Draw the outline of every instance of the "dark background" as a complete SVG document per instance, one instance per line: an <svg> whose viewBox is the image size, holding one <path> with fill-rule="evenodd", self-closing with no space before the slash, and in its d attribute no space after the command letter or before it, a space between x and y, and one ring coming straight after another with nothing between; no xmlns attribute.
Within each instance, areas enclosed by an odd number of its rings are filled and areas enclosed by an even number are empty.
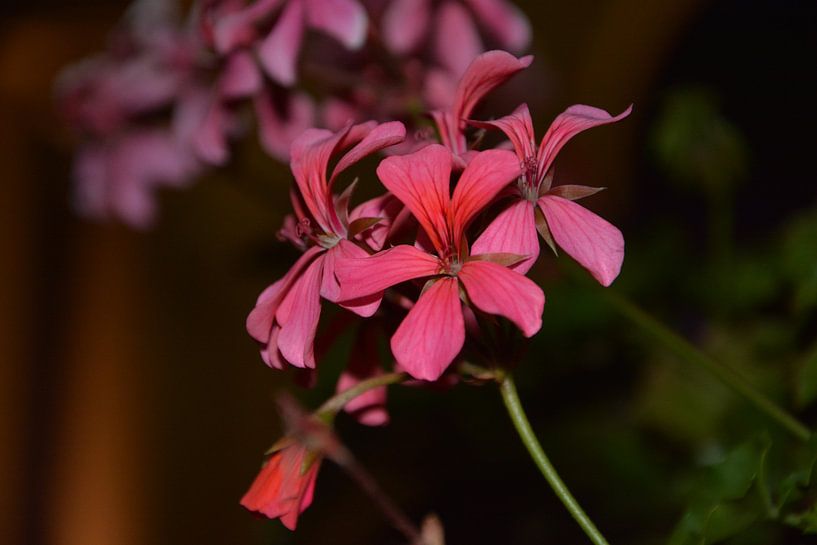
<svg viewBox="0 0 817 545"><path fill-rule="evenodd" d="M150 233L77 219L69 207L71 140L54 113L51 86L58 69L100 49L125 3L33 1L4 7L0 29L0 430L0 542L37 545L168 544L321 544L402 543L369 500L331 463L321 469L315 503L303 516L297 533L252 517L237 504L280 429L273 398L291 377L264 367L244 329L244 320L258 293L285 270L296 254L273 237L287 206L288 171L264 157L252 142L237 151L235 164L204 177L189 191L163 193L161 220ZM798 362L817 336L808 283L817 277L817 238L811 237L815 206L817 4L811 1L582 0L570 2L517 2L532 20L536 61L529 73L495 97L496 116L523 100L530 104L540 136L553 116L572 103L587 103L618 113L632 101L636 109L627 121L581 135L559 155L559 178L610 189L586 203L622 229L629 249L617 287L708 351L740 368L770 395L814 425L817 411L798 395ZM599 301L598 292L574 277L566 256L543 256L533 273L548 294L543 329L518 373L519 389L541 441L581 502L613 544L664 543L691 499L695 472L767 422L711 378L660 350ZM449 544L583 543L587 541L541 479L516 438L493 388L460 385L448 393L401 387L390 394L391 425L367 430L341 417L338 433L416 521L431 511L442 517ZM343 338L315 390L303 393L304 404L315 406L330 393L349 343ZM739 543L809 543L795 531L762 525Z"/></svg>

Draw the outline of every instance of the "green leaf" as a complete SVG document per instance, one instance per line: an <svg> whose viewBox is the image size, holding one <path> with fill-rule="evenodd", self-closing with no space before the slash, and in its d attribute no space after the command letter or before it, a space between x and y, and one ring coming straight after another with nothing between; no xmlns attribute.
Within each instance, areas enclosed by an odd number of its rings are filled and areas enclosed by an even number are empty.
<svg viewBox="0 0 817 545"><path fill-rule="evenodd" d="M817 344L815 344L804 358L798 368L796 380L796 401L798 406L802 408L808 406L817 399Z"/></svg>
<svg viewBox="0 0 817 545"><path fill-rule="evenodd" d="M698 488L698 497L684 515L674 531L669 541L669 545L704 545L717 543L737 535L756 521L767 517L767 507L761 500L761 494L750 494L762 472L762 464L771 445L770 439L764 435L740 445L727 454L723 461L709 468Z"/></svg>

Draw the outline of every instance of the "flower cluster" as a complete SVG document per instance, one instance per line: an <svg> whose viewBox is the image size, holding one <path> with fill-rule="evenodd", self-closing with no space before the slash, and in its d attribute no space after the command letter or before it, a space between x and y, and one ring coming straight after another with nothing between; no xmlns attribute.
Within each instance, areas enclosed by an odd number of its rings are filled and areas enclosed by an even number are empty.
<svg viewBox="0 0 817 545"><path fill-rule="evenodd" d="M65 70L56 84L59 110L81 139L74 170L76 206L91 217L119 219L135 227L148 227L155 218L155 191L161 187L186 185L208 167L223 165L230 159L232 141L248 132L254 121L262 148L274 159L288 162L291 143L309 127L343 128L348 122L400 120L412 131L418 126L417 112L448 107L455 83L473 57L484 51L485 40L516 52L526 48L530 33L526 18L505 0L388 0L196 0L184 18L174 9L176 0L136 0L112 36L107 51Z"/></svg>
<svg viewBox="0 0 817 545"><path fill-rule="evenodd" d="M509 322L527 338L540 330L545 299L542 289L526 275L539 256L539 235L553 248L558 245L606 287L619 275L624 253L624 241L619 229L575 202L600 190L578 185L553 185L553 163L560 149L575 135L588 128L622 120L630 109L616 116L590 106L574 105L556 118L537 147L528 106L522 105L507 117L486 121L470 119L476 105L493 89L529 65L532 59L497 50L479 55L464 72L447 107L430 112L438 130L439 142L413 142L410 149L405 148L406 130L401 122L348 124L339 130L311 129L299 136L291 147L291 169L296 183L291 195L294 214L287 218L280 234L304 252L287 274L261 293L246 322L250 335L260 343L262 358L270 367L316 369L315 346L323 299L355 314L363 321L350 369L341 376L340 391L383 371L375 362L377 331L387 330L395 368L420 381L439 381L451 373L471 343L484 343L491 329ZM356 162L378 151L386 151L375 172L386 193L350 208L355 182L344 181L344 175ZM366 424L385 423L385 388L377 388L347 407ZM262 472L279 488L302 455L295 449ZM511 141L492 149L478 149L469 127L497 130ZM315 477L313 469L298 472L298 514L308 505ZM251 508L277 518L280 511L252 502ZM282 494L271 494L279 502Z"/></svg>

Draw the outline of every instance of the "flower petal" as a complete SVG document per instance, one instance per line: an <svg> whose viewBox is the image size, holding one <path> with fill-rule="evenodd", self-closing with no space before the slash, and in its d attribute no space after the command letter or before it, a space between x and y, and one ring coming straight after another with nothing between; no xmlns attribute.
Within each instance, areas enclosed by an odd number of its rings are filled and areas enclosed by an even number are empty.
<svg viewBox="0 0 817 545"><path fill-rule="evenodd" d="M520 160L524 160L528 158L535 157L535 153L534 131L532 121L527 104L522 104L511 114L496 120L484 121L468 121L472 125L485 128L492 128L500 130L505 133L511 142L517 155Z"/></svg>
<svg viewBox="0 0 817 545"><path fill-rule="evenodd" d="M520 175L521 170L519 161L515 154L507 150L492 149L480 152L471 159L458 181L454 191L451 206L453 216L452 228L455 239L454 244L459 247L460 239L471 220L490 203L501 190Z"/></svg>
<svg viewBox="0 0 817 545"><path fill-rule="evenodd" d="M430 0L392 0L384 12L381 23L383 39L390 51L397 54L406 54L417 48L427 31L431 15Z"/></svg>
<svg viewBox="0 0 817 545"><path fill-rule="evenodd" d="M553 237L558 245L591 273L593 277L605 286L609 286L619 274L624 256L624 240L622 234L615 226L576 203L554 195L546 195L537 201L544 214Z"/></svg>
<svg viewBox="0 0 817 545"><path fill-rule="evenodd" d="M519 53L527 48L530 42L531 32L530 24L526 16L513 4L504 0L466 0L466 2L477 15L479 20L500 43L503 48Z"/></svg>
<svg viewBox="0 0 817 545"><path fill-rule="evenodd" d="M338 162L332 173L332 181L347 168L371 154L401 142L405 139L406 133L405 125L398 121L393 121L380 124L375 127L359 142L342 157Z"/></svg>
<svg viewBox="0 0 817 545"><path fill-rule="evenodd" d="M221 95L228 99L236 99L252 96L262 88L263 82L261 74L257 65L251 54L245 50L241 50L229 55L219 81Z"/></svg>
<svg viewBox="0 0 817 545"><path fill-rule="evenodd" d="M281 113L277 111L269 92L262 92L255 96L254 101L259 133L259 139L264 150L273 157L283 161L289 161L290 148L294 140L308 128L314 126L314 116L315 112L312 100L306 94L296 94L288 97L286 111Z"/></svg>
<svg viewBox="0 0 817 545"><path fill-rule="evenodd" d="M406 205L427 233L437 251L441 252L448 243L446 218L450 201L450 176L452 165L451 151L442 146L433 144L409 155L388 157L381 162L377 169L378 176L386 188Z"/></svg>
<svg viewBox="0 0 817 545"><path fill-rule="evenodd" d="M248 316L246 322L247 331L253 338L262 343L268 343L270 334L278 307L296 279L299 278L304 269L315 257L319 253L323 251L321 247L314 246L305 252L295 263L283 277L265 289L259 296L253 309Z"/></svg>
<svg viewBox="0 0 817 545"><path fill-rule="evenodd" d="M301 45L304 28L304 13L303 0L290 0L272 30L259 46L258 51L260 62L272 79L284 86L292 86L296 80L296 64Z"/></svg>
<svg viewBox="0 0 817 545"><path fill-rule="evenodd" d="M439 272L440 266L438 259L410 245L399 245L371 256L359 258L349 257L335 260L335 273L340 284L341 290L340 301L356 300L374 294L379 293L389 287L412 279L433 276Z"/></svg>
<svg viewBox="0 0 817 545"><path fill-rule="evenodd" d="M529 65L534 60L532 56L517 58L505 51L493 50L479 55L469 66L461 78L452 111L456 119L461 120L468 118L476 105L489 92Z"/></svg>
<svg viewBox="0 0 817 545"><path fill-rule="evenodd" d="M581 132L590 128L616 122L628 116L632 110L632 105L619 115L614 117L604 110L586 105L573 105L557 116L541 141L537 157L539 165L539 178L545 177L557 154L568 141Z"/></svg>
<svg viewBox="0 0 817 545"><path fill-rule="evenodd" d="M461 4L448 1L439 8L435 15L435 34L434 39L435 55L440 64L455 77L461 76L476 57L485 50L472 17Z"/></svg>
<svg viewBox="0 0 817 545"><path fill-rule="evenodd" d="M438 379L460 351L463 345L465 336L464 322L459 293L459 284L455 278L446 277L437 281L421 295L391 339L391 348L398 364L415 378L432 381Z"/></svg>
<svg viewBox="0 0 817 545"><path fill-rule="evenodd" d="M370 257L367 252L355 244L347 240L341 240L339 244L328 251L324 266L321 294L324 298L334 302L340 302L341 290L335 272L337 260L354 259L365 259ZM338 303L345 308L363 317L371 317L379 307L383 293L379 291L363 297L344 301Z"/></svg>
<svg viewBox="0 0 817 545"><path fill-rule="evenodd" d="M355 238L363 241L373 250L378 251L382 249L388 237L392 227L396 225L396 221L403 208L402 203L390 193L379 196L364 202L353 209L348 217L350 222L363 218L382 218L378 223L360 233Z"/></svg>
<svg viewBox="0 0 817 545"><path fill-rule="evenodd" d="M305 0L307 8L307 18L309 25L324 32L338 40L348 49L354 50L360 48L365 41L368 27L368 18L364 9L357 0Z"/></svg>
<svg viewBox="0 0 817 545"><path fill-rule="evenodd" d="M483 254L503 253L529 256L524 260L510 267L511 269L523 274L527 273L536 261L540 251L535 222L535 205L527 200L519 199L500 213L477 239L471 247L471 256Z"/></svg>
<svg viewBox="0 0 817 545"><path fill-rule="evenodd" d="M320 298L321 279L324 256L320 256L311 263L300 277L296 280L278 308L276 314L276 321L282 326L278 338L278 347L283 357L294 366L304 368L315 368L314 347L314 340L321 311Z"/></svg>
<svg viewBox="0 0 817 545"><path fill-rule="evenodd" d="M523 275L499 264L488 261L467 261L458 275L464 286L470 300L475 306L484 312L506 317L516 325L526 337L530 337L541 329L545 297L538 285Z"/></svg>

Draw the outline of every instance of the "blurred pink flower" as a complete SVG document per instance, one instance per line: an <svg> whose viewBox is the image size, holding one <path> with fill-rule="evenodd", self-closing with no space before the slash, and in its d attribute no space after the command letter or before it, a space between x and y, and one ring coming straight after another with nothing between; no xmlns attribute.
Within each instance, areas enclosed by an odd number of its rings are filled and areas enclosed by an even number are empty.
<svg viewBox="0 0 817 545"><path fill-rule="evenodd" d="M357 0L259 0L247 6L238 4L238 8L214 21L213 38L216 50L223 55L237 48L253 46L262 65L271 78L283 86L292 86L297 80L297 63L305 30L311 28L324 32L336 39L349 49L359 49L365 41L368 25L368 18L364 9ZM264 37L260 39L261 27L272 18L274 21Z"/></svg>
<svg viewBox="0 0 817 545"><path fill-rule="evenodd" d="M340 376L336 388L338 393L348 390L364 380L382 375L383 371L377 345L377 325L370 321L365 321L360 324L353 344L348 364ZM373 388L353 399L345 405L344 410L352 415L362 424L370 426L379 426L387 424L389 420L389 415L386 409L387 387Z"/></svg>
<svg viewBox="0 0 817 545"><path fill-rule="evenodd" d="M519 163L513 153L503 150L489 150L475 154L460 176L452 196L450 190L453 156L447 148L434 144L410 155L390 157L382 161L377 171L380 180L412 213L420 224L426 238L419 238L417 246L399 245L369 257L345 256L335 264L335 270L341 286L340 301L355 300L382 293L386 288L409 280L430 278L418 299L391 339L392 351L399 366L418 379L437 380L462 349L465 337L465 325L460 298L464 297L480 311L507 317L529 337L539 331L545 296L535 283L500 263L510 257L469 252L465 232L472 219L506 186L520 174Z"/></svg>
<svg viewBox="0 0 817 545"><path fill-rule="evenodd" d="M74 166L74 204L82 215L97 219L118 218L134 228L144 229L152 225L155 217L155 191L162 186L178 187L186 184L200 169L200 164L186 146L175 139L171 133L156 129L145 129L129 132L118 138L103 142L86 144L78 153Z"/></svg>
<svg viewBox="0 0 817 545"><path fill-rule="evenodd" d="M392 0L383 15L382 28L384 41L392 52L402 55L412 54L429 42L432 46L434 59L453 79L460 77L474 58L485 50L478 28L482 27L500 48L520 53L528 46L530 39L530 25L524 14L511 3L504 0L467 0L459 1L449 0L438 2L431 0Z"/></svg>
<svg viewBox="0 0 817 545"><path fill-rule="evenodd" d="M336 261L344 257L365 257L369 253L351 240L370 245L371 250L379 250L384 240L383 230L362 234L382 220L388 223L390 210L395 209L386 196L366 202L347 213L352 186L338 198L333 192L333 186L338 176L350 166L367 156L401 141L405 136L405 128L399 121L381 124L371 122L347 127L339 132L311 128L293 143L291 153L291 167L299 192L293 192L293 203L297 221L289 220L283 235L307 250L285 276L262 292L247 319L247 330L262 346L262 357L267 364L276 368L284 368L282 359L297 367L315 368L314 341L321 310L320 297L335 302L339 301L340 287L334 273ZM382 294L370 294L365 298L344 301L344 307L362 316L370 316L376 310ZM330 175L329 164L337 154L348 148L347 152L338 159Z"/></svg>
<svg viewBox="0 0 817 545"><path fill-rule="evenodd" d="M475 252L505 252L528 256L525 260L515 265L517 272L526 273L539 255L535 210L538 205L546 220L546 227L540 225L544 238L551 234L556 243L584 267L604 286L609 286L619 274L624 255L624 239L618 228L572 201L594 194L602 189L575 185L551 186L552 177L548 175L558 152L576 134L593 127L616 122L628 116L632 107L614 117L604 110L584 105L574 105L555 118L536 150L532 122L527 105L523 104L510 115L494 121L472 122L476 126L495 128L504 132L512 143L523 169L517 185L517 192L513 203L500 213L475 242L473 248Z"/></svg>

